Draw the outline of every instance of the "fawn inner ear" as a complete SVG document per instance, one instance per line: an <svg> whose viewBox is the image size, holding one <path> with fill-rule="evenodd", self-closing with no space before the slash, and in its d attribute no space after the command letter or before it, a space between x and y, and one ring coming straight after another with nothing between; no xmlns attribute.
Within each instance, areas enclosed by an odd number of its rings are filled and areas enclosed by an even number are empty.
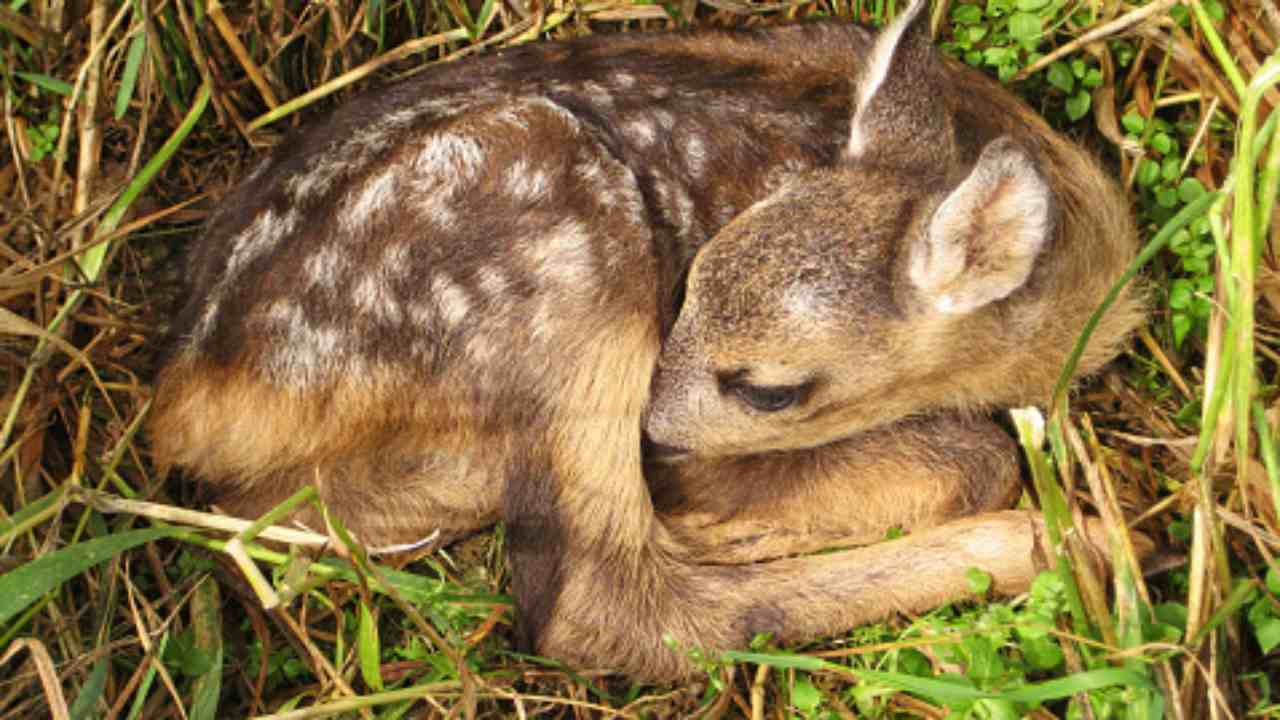
<svg viewBox="0 0 1280 720"><path fill-rule="evenodd" d="M1030 155L1006 135L989 143L966 179L946 197L929 221L924 235L914 242L909 255L908 277L925 302L936 311L951 314L966 313L1009 295L1026 283L1037 257L1047 243L1053 226L1053 200L1052 191L1038 172Z"/></svg>

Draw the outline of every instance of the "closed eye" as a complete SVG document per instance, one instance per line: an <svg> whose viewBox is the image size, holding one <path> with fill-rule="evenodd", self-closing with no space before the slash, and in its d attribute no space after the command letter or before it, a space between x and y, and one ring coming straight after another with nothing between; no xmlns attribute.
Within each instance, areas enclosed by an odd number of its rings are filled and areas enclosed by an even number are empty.
<svg viewBox="0 0 1280 720"><path fill-rule="evenodd" d="M733 387L733 393L745 403L758 411L770 413L780 411L796 404L801 398L805 386L763 386L744 384Z"/></svg>
<svg viewBox="0 0 1280 720"><path fill-rule="evenodd" d="M748 373L744 368L733 372L720 373L717 377L722 394L731 394L756 411L768 413L777 412L803 402L811 392L815 382L810 381L793 385L760 385L751 383L746 380Z"/></svg>

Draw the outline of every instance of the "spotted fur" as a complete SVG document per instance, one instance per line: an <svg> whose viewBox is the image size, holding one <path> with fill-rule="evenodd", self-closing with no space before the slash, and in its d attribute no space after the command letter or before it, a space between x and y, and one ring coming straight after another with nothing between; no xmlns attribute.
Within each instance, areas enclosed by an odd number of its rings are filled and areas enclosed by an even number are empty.
<svg viewBox="0 0 1280 720"><path fill-rule="evenodd" d="M373 546L397 546L430 536L449 539L502 519L507 528L520 637L528 648L581 665L604 665L646 677L671 679L695 671L680 647L735 648L762 631L793 641L964 595L968 567L984 567L1000 591L1019 591L1033 575L1040 528L1029 514L1000 511L1019 490L1010 441L972 410L1040 398L1088 312L1134 251L1123 197L1082 151L1058 137L995 84L937 58L916 24L903 21L880 36L836 21L755 31L627 36L523 47L449 67L367 94L292 137L220 204L190 256L190 297L173 322L173 346L160 376L149 430L157 459L199 476L227 511L252 517L308 483L359 538ZM1105 363L1138 316L1138 301L1127 295L1086 354L1085 372ZM771 415L744 407L735 382L807 387L795 406ZM790 557L827 546L871 543L894 526L915 531L904 540L813 557ZM1028 188L1039 200L1009 201Z"/></svg>

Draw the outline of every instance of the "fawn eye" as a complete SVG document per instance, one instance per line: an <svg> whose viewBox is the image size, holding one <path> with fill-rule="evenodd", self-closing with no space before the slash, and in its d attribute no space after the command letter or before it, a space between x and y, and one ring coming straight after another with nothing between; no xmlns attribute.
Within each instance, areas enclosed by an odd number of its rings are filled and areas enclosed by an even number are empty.
<svg viewBox="0 0 1280 720"><path fill-rule="evenodd" d="M793 405L800 399L806 386L761 386L745 384L738 384L731 389L744 403L761 412L777 412Z"/></svg>

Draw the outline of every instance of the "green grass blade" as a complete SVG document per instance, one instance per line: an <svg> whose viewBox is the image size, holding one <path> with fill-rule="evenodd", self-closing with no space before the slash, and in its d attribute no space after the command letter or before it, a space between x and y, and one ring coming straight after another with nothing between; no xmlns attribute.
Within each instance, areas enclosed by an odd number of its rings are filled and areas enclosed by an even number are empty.
<svg viewBox="0 0 1280 720"><path fill-rule="evenodd" d="M1004 698L1015 702L1040 703L1063 698L1079 693L1115 686L1149 689L1154 687L1146 676L1129 670L1112 668L1087 671L1074 674L1064 678L1046 681L1000 694Z"/></svg>
<svg viewBox="0 0 1280 720"><path fill-rule="evenodd" d="M723 659L733 662L743 662L769 666L779 668L794 669L812 672L834 669L847 672L847 668L837 666L815 657L786 653L768 653L737 651L726 651L721 654Z"/></svg>
<svg viewBox="0 0 1280 720"><path fill-rule="evenodd" d="M12 537L23 532L55 514L58 510L58 504L65 494L64 485L59 487L25 506L7 518L0 519L0 546L6 545Z"/></svg>
<svg viewBox="0 0 1280 720"><path fill-rule="evenodd" d="M219 586L212 579L207 579L195 589L190 605L196 649L212 660L209 667L197 677L193 685L192 702L189 716L190 720L214 720L218 718L218 704L221 691L221 678L224 668L221 605Z"/></svg>
<svg viewBox="0 0 1280 720"><path fill-rule="evenodd" d="M134 694L130 710L126 716L126 720L138 720L141 716L147 698L158 671L160 660L163 657L171 636L169 632L165 631L158 640L154 656L152 656L147 664L146 672Z"/></svg>
<svg viewBox="0 0 1280 720"><path fill-rule="evenodd" d="M120 84L116 97L114 113L117 120L121 119L127 112L129 103L133 96L146 48L146 33L140 30L135 36L131 42Z"/></svg>
<svg viewBox="0 0 1280 720"><path fill-rule="evenodd" d="M1055 413L1064 396L1088 341L1104 314L1114 303L1124 288L1149 261L1169 243L1175 233L1203 214L1222 194L1218 192L1208 192L1186 206L1164 225L1156 235L1143 249L1113 286L1099 306L1089 318L1064 366L1054 391L1050 409Z"/></svg>
<svg viewBox="0 0 1280 720"><path fill-rule="evenodd" d="M74 92L74 86L66 82L42 73L35 73L18 71L14 75L35 85L45 90L64 96L71 96Z"/></svg>
<svg viewBox="0 0 1280 720"><path fill-rule="evenodd" d="M359 621L357 635L357 649L361 674L364 681L372 690L379 691L385 690L380 670L380 642L377 625L367 604L362 601L359 605Z"/></svg>
<svg viewBox="0 0 1280 720"><path fill-rule="evenodd" d="M103 694L110 661L109 655L103 655L95 663L89 675L69 710L70 720L87 720L91 717L97 701Z"/></svg>
<svg viewBox="0 0 1280 720"><path fill-rule="evenodd" d="M0 624L5 623L41 596L89 568L143 543L177 535L183 532L176 528L150 528L119 533L75 544L38 558L0 576Z"/></svg>

